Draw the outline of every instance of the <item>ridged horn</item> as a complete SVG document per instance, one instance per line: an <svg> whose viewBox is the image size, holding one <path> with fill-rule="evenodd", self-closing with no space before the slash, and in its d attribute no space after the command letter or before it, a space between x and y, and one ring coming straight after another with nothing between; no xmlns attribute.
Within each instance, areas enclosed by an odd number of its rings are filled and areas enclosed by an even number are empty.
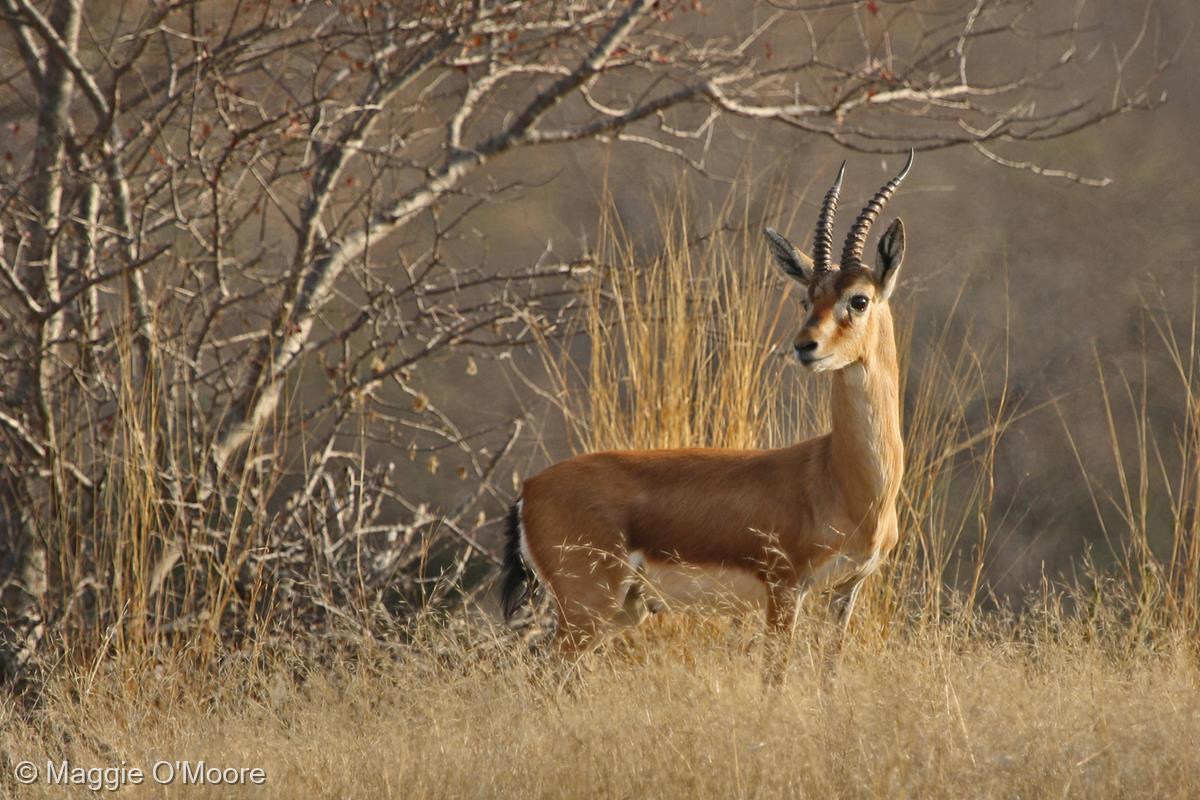
<svg viewBox="0 0 1200 800"><path fill-rule="evenodd" d="M846 238L841 259L841 266L845 268L851 266L861 266L863 253L867 237L873 224L894 192L909 172L914 160L914 152L911 148L908 160L901 172L881 188L861 211Z"/></svg>
<svg viewBox="0 0 1200 800"><path fill-rule="evenodd" d="M814 271L819 272L826 272L832 268L833 226L838 199L844 176L846 162L843 161L835 181L824 197L818 217L814 238L813 249Z"/></svg>

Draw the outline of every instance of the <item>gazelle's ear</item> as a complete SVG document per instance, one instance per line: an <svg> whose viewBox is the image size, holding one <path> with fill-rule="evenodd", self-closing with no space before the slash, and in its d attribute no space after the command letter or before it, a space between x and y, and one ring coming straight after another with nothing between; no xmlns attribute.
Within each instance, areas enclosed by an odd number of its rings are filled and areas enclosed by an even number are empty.
<svg viewBox="0 0 1200 800"><path fill-rule="evenodd" d="M765 232L771 251L776 261L785 274L804 285L810 283L813 277L813 260L798 250L785 238L769 226Z"/></svg>
<svg viewBox="0 0 1200 800"><path fill-rule="evenodd" d="M901 219L897 218L891 224L881 237L878 244L878 263L876 269L876 277L884 299L889 297L894 289L903 259L905 248L905 231Z"/></svg>

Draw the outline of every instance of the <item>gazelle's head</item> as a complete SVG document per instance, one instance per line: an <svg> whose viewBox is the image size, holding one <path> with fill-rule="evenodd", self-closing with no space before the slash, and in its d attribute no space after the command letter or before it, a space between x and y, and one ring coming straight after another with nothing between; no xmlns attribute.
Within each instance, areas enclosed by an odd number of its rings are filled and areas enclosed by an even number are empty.
<svg viewBox="0 0 1200 800"><path fill-rule="evenodd" d="M836 370L863 360L876 345L881 334L891 335L888 300L895 286L905 249L905 234L901 219L894 219L878 242L878 263L873 268L863 263L863 251L870 228L913 164L912 152L902 172L881 188L859 214L846 238L840 264L832 264L833 221L845 168L844 162L835 182L826 194L818 217L811 259L771 228L765 230L774 257L783 271L802 286L805 321L795 340L795 351L801 362L812 371Z"/></svg>

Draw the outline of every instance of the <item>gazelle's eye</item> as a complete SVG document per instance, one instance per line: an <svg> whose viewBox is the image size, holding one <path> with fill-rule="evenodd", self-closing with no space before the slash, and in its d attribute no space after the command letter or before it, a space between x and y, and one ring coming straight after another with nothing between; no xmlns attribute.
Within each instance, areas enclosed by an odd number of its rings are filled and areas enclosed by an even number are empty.
<svg viewBox="0 0 1200 800"><path fill-rule="evenodd" d="M852 296L849 302L850 307L855 311L860 313L866 310L869 303L869 297L860 294Z"/></svg>

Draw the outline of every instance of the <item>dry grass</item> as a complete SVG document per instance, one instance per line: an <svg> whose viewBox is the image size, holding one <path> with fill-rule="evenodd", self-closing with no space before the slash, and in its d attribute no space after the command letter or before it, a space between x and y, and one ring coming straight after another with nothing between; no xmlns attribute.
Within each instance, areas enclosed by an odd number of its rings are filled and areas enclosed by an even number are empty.
<svg viewBox="0 0 1200 800"><path fill-rule="evenodd" d="M683 616L659 618L607 645L571 683L483 614L449 620L431 616L414 624L404 644L363 637L319 657L305 644L230 652L196 658L214 637L160 647L111 647L89 663L64 665L50 674L34 710L6 709L0 733L0 788L24 797L60 797L63 787L16 785L11 776L18 760L148 769L160 759L263 768L266 785L237 787L127 786L121 796L374 797L781 797L814 796L965 797L1195 797L1200 791L1200 649L1197 644L1197 409L1195 336L1158 328L1182 387L1186 418L1173 447L1156 444L1144 394L1126 390L1130 414L1109 403L1118 486L1093 488L1119 568L1107 578L1085 568L1080 586L1043 586L1019 616L993 610L985 581L988 555L1006 542L992 510L993 470L999 440L1017 412L1005 388L1003 346L988 354L972 349L968 325L951 320L906 370L907 473L901 503L904 542L883 573L872 580L835 685L823 690L815 680L822 620L818 598L809 603L787 687L767 693L760 683L758 625ZM674 445L773 446L824 429L822 382L800 380L770 346L787 340L794 319L755 234L719 233L690 241L680 212L667 218L668 243L658 256L643 258L615 226L606 226L599 260L615 265L585 291L586 358L546 350L551 396L578 449ZM132 545L112 552L137 587L144 578ZM132 516L145 504L113 503ZM1163 495L1165 513L1149 513Z"/></svg>
<svg viewBox="0 0 1200 800"><path fill-rule="evenodd" d="M456 637L439 628L395 658L383 654L297 676L282 669L268 673L229 671L221 685L198 694L189 676L167 672L152 683L128 684L115 674L100 674L88 690L65 678L53 683L49 708L32 724L7 725L0 744L9 757L66 758L79 765L149 765L162 758L263 767L269 780L238 792L246 797L765 797L832 796L947 797L1194 797L1200 790L1200 699L1195 654L1179 643L1120 657L1076 630L1039 641L1037 629L997 628L949 641L935 633L852 644L836 688L824 693L808 677L815 667L802 652L789 685L777 693L763 693L756 651L745 632L719 622L669 621L637 633L561 694L507 638L497 640L487 629L463 630ZM161 786L126 789L122 796L165 796ZM182 796L227 796L223 788L178 792ZM21 796L50 797L61 794L42 785Z"/></svg>

